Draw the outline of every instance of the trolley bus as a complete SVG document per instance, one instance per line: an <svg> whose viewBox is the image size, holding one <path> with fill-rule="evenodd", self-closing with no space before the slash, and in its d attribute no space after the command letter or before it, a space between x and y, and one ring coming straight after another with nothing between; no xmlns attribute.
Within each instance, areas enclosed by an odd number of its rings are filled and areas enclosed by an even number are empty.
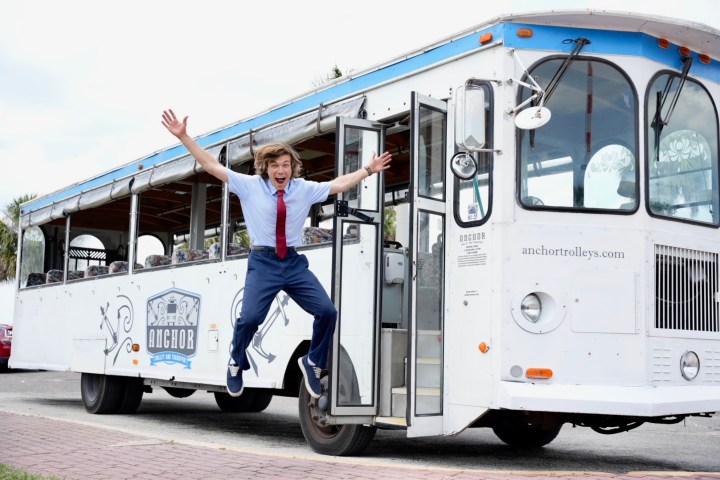
<svg viewBox="0 0 720 480"><path fill-rule="evenodd" d="M523 13L499 17L391 60L321 86L255 115L196 138L228 168L251 174L254 149L269 141L285 141L300 151L306 179L324 181L362 167L373 152L391 151L393 168L313 207L304 227L302 253L332 297L339 314L321 398L312 400L303 387L296 359L307 352L313 320L281 291L248 350L252 368L244 375L245 392L235 399L226 393L225 375L232 332L242 304L248 240L240 204L222 183L205 173L181 145L175 145L23 204L20 221L12 367L81 372L81 395L85 408L92 414L133 413L146 395L159 387L180 398L199 390L212 393L223 412L261 412L274 396L298 396L300 424L311 449L329 455L360 454L379 428L405 429L408 437L454 435L475 427L490 427L502 442L519 447L540 447L554 440L564 424L585 426L604 434L625 432L644 423L677 423L689 416L709 416L720 409L720 224L717 105L720 100L720 31L702 24L631 13L582 10Z"/></svg>

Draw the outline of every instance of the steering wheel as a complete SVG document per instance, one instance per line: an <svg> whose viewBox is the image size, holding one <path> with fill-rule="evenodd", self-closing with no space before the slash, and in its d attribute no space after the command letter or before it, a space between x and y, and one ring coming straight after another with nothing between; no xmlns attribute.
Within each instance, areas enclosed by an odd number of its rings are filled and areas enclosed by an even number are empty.
<svg viewBox="0 0 720 480"><path fill-rule="evenodd" d="M398 249L402 248L402 247L401 243L396 241L390 240L384 240L383 243L383 247L386 248L394 248Z"/></svg>

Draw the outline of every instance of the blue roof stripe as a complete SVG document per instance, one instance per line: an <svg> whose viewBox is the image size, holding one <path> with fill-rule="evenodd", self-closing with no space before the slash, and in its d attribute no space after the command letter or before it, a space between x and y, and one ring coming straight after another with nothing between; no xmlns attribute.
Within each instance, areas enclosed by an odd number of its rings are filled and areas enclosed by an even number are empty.
<svg viewBox="0 0 720 480"><path fill-rule="evenodd" d="M677 45L672 45L666 49L660 48L656 37L640 32L632 32L551 26L542 26L516 23L506 25L504 40L504 46L519 49L535 49L570 52L574 46L573 42L565 43L568 39L576 39L582 36L592 41L582 49L581 54L610 54L630 56L642 56L666 65L675 69L682 70L682 65ZM698 58L698 53L692 51L693 63L690 73L694 76L706 78L715 82L720 82L720 70L715 66L699 63ZM530 39L517 37L516 31L521 28L531 28L535 35Z"/></svg>

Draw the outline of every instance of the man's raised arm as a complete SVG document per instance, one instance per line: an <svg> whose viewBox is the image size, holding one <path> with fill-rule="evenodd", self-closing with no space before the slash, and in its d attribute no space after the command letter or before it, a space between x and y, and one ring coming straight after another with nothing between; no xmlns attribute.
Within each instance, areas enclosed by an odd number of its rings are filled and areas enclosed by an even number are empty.
<svg viewBox="0 0 720 480"><path fill-rule="evenodd" d="M378 173L389 168L392 159L390 152L384 152L381 156L377 157L373 151L370 161L365 167L358 170L338 177L331 181L330 195L346 191L353 187L374 173Z"/></svg>
<svg viewBox="0 0 720 480"><path fill-rule="evenodd" d="M228 182L227 169L216 159L208 152L197 144L194 139L187 134L187 124L188 116L185 116L182 122L178 120L172 109L163 111L162 118L162 123L174 136L178 138L204 170L213 176L226 183Z"/></svg>

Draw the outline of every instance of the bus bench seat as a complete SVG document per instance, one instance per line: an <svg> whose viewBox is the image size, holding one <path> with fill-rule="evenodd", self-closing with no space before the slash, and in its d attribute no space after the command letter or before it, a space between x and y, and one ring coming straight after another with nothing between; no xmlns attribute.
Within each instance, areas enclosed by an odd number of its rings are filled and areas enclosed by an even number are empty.
<svg viewBox="0 0 720 480"><path fill-rule="evenodd" d="M229 256L243 254L248 252L248 248L243 245L238 243L229 243L228 248L227 255ZM211 245L208 250L208 258L213 259L217 259L221 258L221 245L219 242Z"/></svg>
<svg viewBox="0 0 720 480"><path fill-rule="evenodd" d="M113 261L108 268L108 273L112 274L113 273L119 273L128 271L128 265L129 265L127 261ZM134 267L135 270L142 269L143 267L140 263L136 263Z"/></svg>
<svg viewBox="0 0 720 480"><path fill-rule="evenodd" d="M46 283L48 284L53 283L62 282L63 278L63 272L62 270L52 269L47 272L46 277Z"/></svg>
<svg viewBox="0 0 720 480"><path fill-rule="evenodd" d="M47 272L46 277L46 284L62 282L63 280L63 270L57 269L52 269ZM72 270L68 272L68 280L72 280L76 279L83 278L85 272L81 270Z"/></svg>
<svg viewBox="0 0 720 480"><path fill-rule="evenodd" d="M29 274L27 279L26 286L32 286L44 284L46 283L46 274L41 272L34 272Z"/></svg>
<svg viewBox="0 0 720 480"><path fill-rule="evenodd" d="M208 252L204 250L192 249L181 248L177 248L172 252L171 263L173 264L177 264L196 261L206 259L208 258Z"/></svg>
<svg viewBox="0 0 720 480"><path fill-rule="evenodd" d="M94 277L107 274L109 271L109 267L105 265L90 265L85 268L83 274L83 278L87 278Z"/></svg>
<svg viewBox="0 0 720 480"><path fill-rule="evenodd" d="M72 270L68 272L68 280L73 280L81 278L84 278L85 273L84 270Z"/></svg>
<svg viewBox="0 0 720 480"><path fill-rule="evenodd" d="M317 227L304 227L302 233L302 240L304 245L310 245L324 243L333 241L333 231L332 229Z"/></svg>
<svg viewBox="0 0 720 480"><path fill-rule="evenodd" d="M171 264L171 257L167 255L160 255L154 254L146 257L144 264L146 268L151 268Z"/></svg>

